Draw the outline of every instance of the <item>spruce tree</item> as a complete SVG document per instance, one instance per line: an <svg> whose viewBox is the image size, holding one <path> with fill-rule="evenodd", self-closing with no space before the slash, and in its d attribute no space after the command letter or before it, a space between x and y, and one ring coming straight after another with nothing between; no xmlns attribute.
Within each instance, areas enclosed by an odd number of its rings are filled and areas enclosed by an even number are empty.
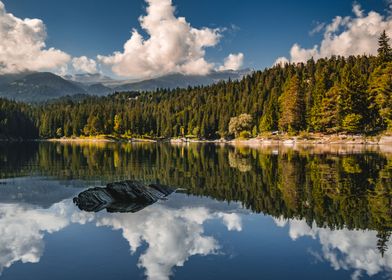
<svg viewBox="0 0 392 280"><path fill-rule="evenodd" d="M390 39L386 33L385 29L381 34L378 40L379 45L378 52L378 57L379 63L389 62L392 61L392 49L389 44Z"/></svg>
<svg viewBox="0 0 392 280"><path fill-rule="evenodd" d="M301 79L295 74L289 81L283 93L279 99L280 105L281 113L279 121L279 126L281 130L286 131L292 132L299 131L304 127L304 108L305 110L303 95L303 89L301 85Z"/></svg>

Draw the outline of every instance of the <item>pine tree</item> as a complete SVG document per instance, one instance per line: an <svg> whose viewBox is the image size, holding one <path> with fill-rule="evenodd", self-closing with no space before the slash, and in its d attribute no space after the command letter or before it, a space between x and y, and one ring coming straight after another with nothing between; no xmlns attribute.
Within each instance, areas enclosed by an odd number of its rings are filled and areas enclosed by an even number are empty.
<svg viewBox="0 0 392 280"><path fill-rule="evenodd" d="M327 92L321 102L321 106L317 106L318 110L318 113L316 117L317 121L317 130L324 132L337 132L339 124L339 120L338 111L339 113L338 105L338 101L341 89L337 86L334 86Z"/></svg>
<svg viewBox="0 0 392 280"><path fill-rule="evenodd" d="M369 111L371 114L371 126L376 129L384 129L387 127L392 128L392 63L387 63L377 67L370 77L368 92L369 96Z"/></svg>
<svg viewBox="0 0 392 280"><path fill-rule="evenodd" d="M343 79L341 85L341 93L338 104L339 108L339 112L338 116L341 121L342 119L342 128L348 132L353 133L362 131L368 121L368 108L367 81L367 77L361 73L361 69L360 65L356 64L356 61L354 57L348 57L348 63L344 69L342 75Z"/></svg>
<svg viewBox="0 0 392 280"><path fill-rule="evenodd" d="M294 75L289 81L283 94L279 99L281 111L281 115L279 121L279 127L284 131L297 131L301 130L304 126L304 113L305 109L304 102L303 89L298 75Z"/></svg>
<svg viewBox="0 0 392 280"><path fill-rule="evenodd" d="M386 33L385 29L381 34L378 40L379 45L378 52L378 57L379 63L389 62L392 61L392 49L389 44L390 39Z"/></svg>
<svg viewBox="0 0 392 280"><path fill-rule="evenodd" d="M377 247L382 257L384 257L385 252L388 250L388 242L390 238L391 234L390 232L386 231L379 231L377 234L378 241L377 242Z"/></svg>

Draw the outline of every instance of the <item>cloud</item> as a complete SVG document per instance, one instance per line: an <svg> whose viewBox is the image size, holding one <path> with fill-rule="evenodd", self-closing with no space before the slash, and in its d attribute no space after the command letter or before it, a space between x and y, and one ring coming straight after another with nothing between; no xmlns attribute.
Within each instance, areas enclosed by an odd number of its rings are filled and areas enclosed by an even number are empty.
<svg viewBox="0 0 392 280"><path fill-rule="evenodd" d="M309 30L309 35L312 36L318 33L319 33L325 28L326 24L326 23L323 22L319 23L321 22L317 22L316 21L315 26L310 32Z"/></svg>
<svg viewBox="0 0 392 280"><path fill-rule="evenodd" d="M46 48L45 40L47 35L44 23L39 19L20 19L11 14L6 12L4 4L0 1L0 74L18 72L28 70L35 71L56 69L67 64L70 60L70 56L63 51L53 48Z"/></svg>
<svg viewBox="0 0 392 280"><path fill-rule="evenodd" d="M184 17L175 17L175 7L174 7L171 0L146 0L148 5L146 15L139 17L141 28L148 34L146 39L134 28L131 37L125 44L122 52L118 51L108 56L98 55L98 60L105 65L110 66L113 72L117 75L136 79L149 78L160 76L171 73L176 73L200 75L204 75L210 72L214 68L214 64L205 60L205 48L216 46L221 39L223 30L219 29L203 28L198 29L191 26ZM228 66L237 67L243 58L243 54L232 55Z"/></svg>
<svg viewBox="0 0 392 280"><path fill-rule="evenodd" d="M72 59L72 65L74 69L78 72L82 72L91 73L89 74L97 73L97 65L96 61L85 56L80 56L82 57L76 57Z"/></svg>
<svg viewBox="0 0 392 280"><path fill-rule="evenodd" d="M388 249L383 258L377 248L377 231L350 230L346 229L335 230L331 230L327 228L319 228L314 224L310 227L305 220L292 219L285 222L289 224L289 235L292 240L296 240L302 237L310 237L319 240L321 247L321 254L315 254L324 260L329 262L332 267L336 270L353 270L352 279L359 279L364 272L370 277L385 270L390 273L392 272L392 240L388 241ZM281 226L283 219L276 219L277 226Z"/></svg>
<svg viewBox="0 0 392 280"><path fill-rule="evenodd" d="M238 214L234 213L226 214L228 213L220 213L219 212L218 217L222 218L224 223L229 231L238 231L238 232L242 231L242 222L240 217Z"/></svg>
<svg viewBox="0 0 392 280"><path fill-rule="evenodd" d="M219 68L220 71L229 70L237 70L241 68L243 64L244 56L244 54L243 53L239 53L237 54L230 54L226 59L225 57L224 65L220 67Z"/></svg>
<svg viewBox="0 0 392 280"><path fill-rule="evenodd" d="M181 267L192 256L199 255L204 256L217 253L220 248L218 241L211 236L205 236L203 223L210 220L221 220L226 226L229 231L242 231L242 224L240 216L235 213L212 212L211 210L204 207L184 207L177 209L170 208L158 203L135 213L106 215L108 214L97 214L96 221L96 226L108 226L117 230L122 230L123 236L128 242L130 247L131 253L135 253L143 243L149 244L147 250L141 254L138 265L146 270L147 279L162 280L170 279L173 267Z"/></svg>
<svg viewBox="0 0 392 280"><path fill-rule="evenodd" d="M31 206L11 204L0 204L0 275L4 268L8 268L14 263L20 261L23 263L38 263L44 251L44 245L43 238L45 232L50 233L56 232L66 227L69 223L64 211L65 205L60 203L48 209L38 209Z"/></svg>
<svg viewBox="0 0 392 280"><path fill-rule="evenodd" d="M287 64L291 62L285 57L280 57L277 59L276 60L274 64L274 66L276 65L285 66L283 65Z"/></svg>
<svg viewBox="0 0 392 280"><path fill-rule="evenodd" d="M222 223L231 231L242 231L242 223L240 215L226 210L215 210L201 206L169 206L167 202L154 204L136 213L109 213L105 212L95 213L82 212L76 208L71 199L67 199L53 205L47 209L42 209L29 205L0 203L0 274L6 268L19 261L23 263L38 263L44 252L44 235L60 231L72 224L80 224L93 223L98 227L109 227L115 230L121 230L124 238L128 242L131 255L141 248L146 251L141 253L138 264L139 268L144 268L147 278L156 280L169 279L173 268L183 266L190 257L197 255L204 256L218 253L221 248L217 239L204 233L204 224L208 221L217 221ZM147 244L146 249L142 244Z"/></svg>
<svg viewBox="0 0 392 280"><path fill-rule="evenodd" d="M355 55L375 55L377 51L378 38L384 29L390 37L392 34L392 18L384 16L372 10L366 14L359 4L353 4L353 16L347 16L345 17L337 16L327 25L323 27L324 33L322 41L318 44L310 48L303 48L297 42L293 45L290 51L290 61L294 63L301 62L305 62L312 57L316 59L338 55L344 56Z"/></svg>
<svg viewBox="0 0 392 280"><path fill-rule="evenodd" d="M360 18L363 17L363 11L361 7L358 3L356 3L353 5L353 9L352 10L355 16Z"/></svg>

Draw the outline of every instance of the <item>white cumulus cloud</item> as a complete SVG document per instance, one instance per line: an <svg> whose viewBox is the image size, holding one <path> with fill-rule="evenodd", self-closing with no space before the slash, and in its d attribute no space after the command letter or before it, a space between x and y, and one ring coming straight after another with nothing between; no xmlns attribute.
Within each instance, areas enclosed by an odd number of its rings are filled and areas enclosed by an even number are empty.
<svg viewBox="0 0 392 280"><path fill-rule="evenodd" d="M240 214L227 212L223 210L215 210L199 206L168 206L166 201L157 203L135 213L111 213L105 212L95 213L81 212L76 208L71 199L67 199L53 205L47 209L42 209L34 206L22 204L8 204L0 203L0 276L4 269L11 267L15 262L30 263L38 263L44 253L45 246L44 235L58 232L75 223L83 225L87 223L92 223L99 227L109 227L115 230L121 230L124 238L128 242L131 255L138 250L142 251L137 266L144 269L147 279L156 280L168 280L172 274L174 267L182 267L193 255L205 256L219 253L221 249L218 241L215 237L207 235L204 228L205 222L213 220L223 223L231 231L242 231L242 222ZM144 243L148 244L148 248L141 247Z"/></svg>
<svg viewBox="0 0 392 280"><path fill-rule="evenodd" d="M243 64L244 56L244 54L243 53L240 53L236 54L231 54L225 59L224 64L224 65L219 68L220 71L229 70L237 70L241 68Z"/></svg>
<svg viewBox="0 0 392 280"><path fill-rule="evenodd" d="M90 73L90 74L97 73L97 65L96 61L85 56L80 56L82 57L76 57L72 59L72 65L75 70L79 72L83 72Z"/></svg>
<svg viewBox="0 0 392 280"><path fill-rule="evenodd" d="M338 230L332 230L328 228L321 228L316 226L314 222L312 226L308 225L305 220L293 219L289 220L279 219L275 219L275 223L279 226L289 224L289 235L292 240L296 240L300 238L307 237L318 240L321 246L321 251L318 257L330 263L331 267L336 270L353 270L352 279L359 279L365 273L371 277L381 272L386 271L389 275L392 271L392 252L391 250L392 242L390 239L387 244L389 249L385 253L383 258L377 248L377 232L368 230L349 230L345 228Z"/></svg>
<svg viewBox="0 0 392 280"><path fill-rule="evenodd" d="M323 27L324 33L322 41L318 44L310 48L304 48L299 44L295 42L290 51L290 61L294 63L301 62L305 62L312 57L316 59L338 55L344 56L355 55L373 55L377 53L378 44L377 40L383 30L390 36L392 36L392 18L373 11L365 13L359 4L353 4L353 16L337 16L327 25ZM276 61L275 64L281 62L283 58L279 58L279 61Z"/></svg>
<svg viewBox="0 0 392 280"><path fill-rule="evenodd" d="M156 280L166 280L170 278L174 267L182 267L189 258L196 255L205 256L218 253L221 248L218 241L214 237L205 235L204 228L204 224L210 220L221 220L226 226L229 231L242 231L242 225L241 217L236 213L216 212L204 207L184 207L177 209L165 206L162 204L158 203L136 213L116 214L111 215L98 213L95 220L97 226L107 226L117 230L122 230L123 237L128 241L130 247L131 253L135 253L143 243L148 243L148 248L141 255L139 261L138 266L145 269L147 279Z"/></svg>
<svg viewBox="0 0 392 280"><path fill-rule="evenodd" d="M134 28L131 37L125 44L122 52L118 51L108 56L99 55L98 60L104 64L109 66L116 75L138 79L156 77L171 73L178 73L198 75L205 75L214 69L214 64L205 60L205 49L217 45L222 35L222 29L201 28L199 29L191 26L184 17L176 17L174 7L171 0L146 0L148 5L146 15L140 17L139 20L141 27L149 36L145 38ZM228 66L237 67L242 62L243 54L233 55L228 61Z"/></svg>
<svg viewBox="0 0 392 280"><path fill-rule="evenodd" d="M280 57L277 59L276 60L274 64L274 66L276 65L285 66L283 65L287 64L291 62L285 57Z"/></svg>
<svg viewBox="0 0 392 280"><path fill-rule="evenodd" d="M26 205L4 204L0 204L0 275L4 269L9 267L16 262L29 263L38 263L44 251L44 243L43 241L44 233L51 233L58 232L70 224L66 216L66 205L61 203L53 206L49 209L39 209ZM69 203L68 207L73 205Z"/></svg>
<svg viewBox="0 0 392 280"><path fill-rule="evenodd" d="M21 19L6 11L4 4L0 0L0 73L7 73L18 72L28 70L34 71L45 70L54 70L67 64L70 60L70 56L63 51L53 48L46 48L45 40L47 35L44 23L39 19Z"/></svg>

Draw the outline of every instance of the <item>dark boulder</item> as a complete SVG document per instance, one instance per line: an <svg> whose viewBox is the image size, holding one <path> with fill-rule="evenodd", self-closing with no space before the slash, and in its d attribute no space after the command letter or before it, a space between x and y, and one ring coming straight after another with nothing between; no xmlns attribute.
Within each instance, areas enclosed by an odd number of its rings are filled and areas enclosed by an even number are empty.
<svg viewBox="0 0 392 280"><path fill-rule="evenodd" d="M105 209L109 212L136 212L156 202L160 199L163 199L172 193L174 189L163 185L153 184L146 185L135 181L125 181L121 182L109 183L105 188L98 187L89 189L81 193L73 199L74 203L82 210L90 212L97 212Z"/></svg>

